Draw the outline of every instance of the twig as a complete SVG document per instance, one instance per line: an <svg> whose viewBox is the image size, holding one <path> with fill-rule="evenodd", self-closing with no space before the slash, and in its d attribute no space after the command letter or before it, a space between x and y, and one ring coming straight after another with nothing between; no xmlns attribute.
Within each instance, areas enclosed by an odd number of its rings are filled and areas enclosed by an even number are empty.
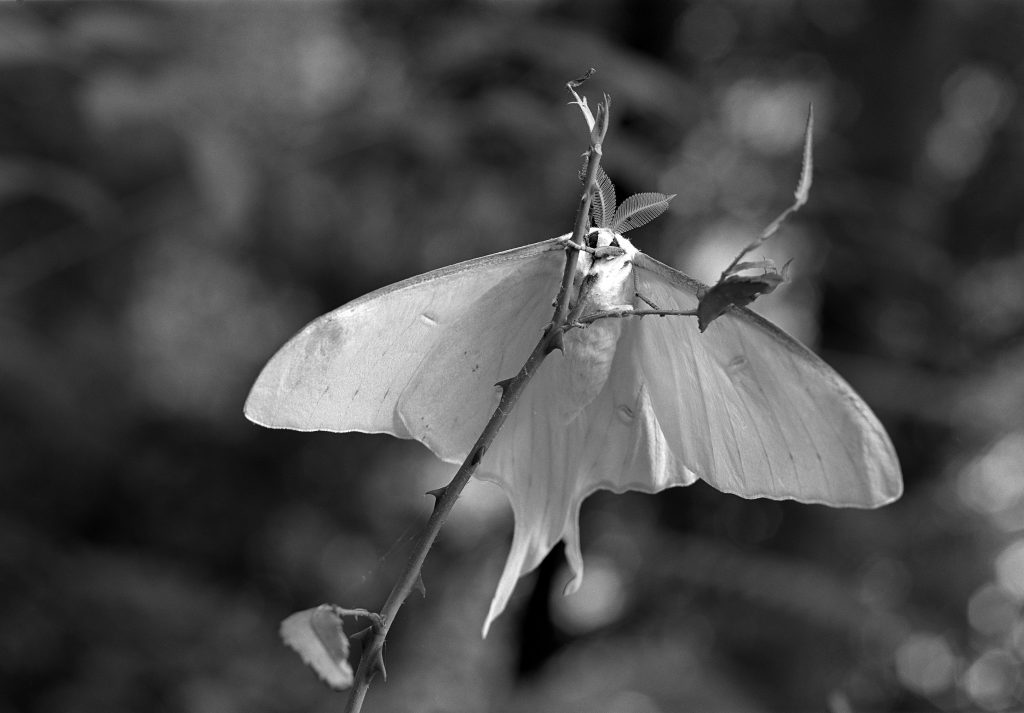
<svg viewBox="0 0 1024 713"><path fill-rule="evenodd" d="M605 310L584 315L575 320L571 320L563 326L564 332L574 328L584 328L597 321L603 319L652 316L698 316L698 310L635 309L629 307L625 307L621 309Z"/></svg>
<svg viewBox="0 0 1024 713"><path fill-rule="evenodd" d="M421 570L426 557L462 490L476 470L511 410L541 363L550 352L562 348L563 325L567 316L570 291L577 269L579 250L567 246L565 268L552 319L530 356L516 376L499 384L502 392L499 404L467 457L449 484L442 489L431 493L436 499L433 511L417 540L407 563L372 628L372 635L364 645L346 708L346 713L358 713L361 709L371 681L378 671L383 672L383 648L389 629L402 605L421 580ZM575 220L572 241L578 246L582 246L588 225L592 195L596 185L597 170L602 156L601 144L608 128L608 97L598 108L598 118L594 119L575 90L581 80L575 80L567 85L580 104L590 129L590 148L588 152L586 176Z"/></svg>
<svg viewBox="0 0 1024 713"><path fill-rule="evenodd" d="M789 216L799 210L808 201L813 172L812 142L814 123L813 104L809 108L805 131L801 174L794 196L794 202L778 216L762 231L760 235L743 249L722 273L719 281L722 282L735 272L739 272L739 264L743 257L761 245L777 233L780 227Z"/></svg>

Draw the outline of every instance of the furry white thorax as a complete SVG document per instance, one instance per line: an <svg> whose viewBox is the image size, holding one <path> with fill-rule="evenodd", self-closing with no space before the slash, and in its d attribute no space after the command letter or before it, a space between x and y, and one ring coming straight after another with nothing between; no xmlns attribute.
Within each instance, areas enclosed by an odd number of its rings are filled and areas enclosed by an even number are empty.
<svg viewBox="0 0 1024 713"><path fill-rule="evenodd" d="M564 343L568 369L568 378L559 399L563 420L569 422L600 393L609 376L617 345L623 326L623 320L618 318L599 319L585 328L575 328L566 333ZM571 303L571 308L575 306L581 288L587 280L593 281L586 296L581 316L601 311L617 309L632 309L634 300L634 283L632 273L632 259L639 251L623 236L606 229L597 229L596 244L590 244L598 249L617 245L625 253L611 257L598 257L586 252L580 253L576 281L574 285L575 296Z"/></svg>

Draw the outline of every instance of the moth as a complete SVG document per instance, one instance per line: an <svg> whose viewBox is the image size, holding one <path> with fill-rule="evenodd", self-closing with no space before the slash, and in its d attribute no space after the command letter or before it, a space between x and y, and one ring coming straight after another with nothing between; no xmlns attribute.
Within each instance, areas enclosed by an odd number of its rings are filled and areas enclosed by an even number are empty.
<svg viewBox="0 0 1024 713"><path fill-rule="evenodd" d="M722 492L843 507L875 508L898 498L903 490L899 463L885 428L849 384L810 350L741 304L775 286L769 277L744 282L734 277L714 299L698 324L684 315L596 319L566 331L563 350L551 353L542 363L476 472L508 495L515 516L513 543L486 620L483 633L504 609L518 579L539 564L560 539L574 576L568 592L582 583L583 566L578 525L581 502L597 489L653 493L702 479ZM497 385L522 367L551 318L567 252L567 235L445 267L372 292L314 320L286 344L264 368L249 394L244 415L262 426L303 431L386 433L423 443L442 460L460 464L466 457L499 400ZM702 298L712 289L638 250L624 235L662 212L670 196L634 195L616 208L611 181L594 192L593 227L580 254L571 313L577 315L652 309L696 314Z"/></svg>

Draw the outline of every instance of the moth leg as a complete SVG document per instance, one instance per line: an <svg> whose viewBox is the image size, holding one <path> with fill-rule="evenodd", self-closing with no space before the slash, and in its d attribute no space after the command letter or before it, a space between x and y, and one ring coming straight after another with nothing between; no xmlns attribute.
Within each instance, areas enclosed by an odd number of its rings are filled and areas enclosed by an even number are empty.
<svg viewBox="0 0 1024 713"><path fill-rule="evenodd" d="M652 309L657 311L661 311L661 308L656 305L655 303L644 296L639 289L638 278L635 269L632 274L634 285L634 295L646 304Z"/></svg>
<svg viewBox="0 0 1024 713"><path fill-rule="evenodd" d="M617 257L626 253L622 248L612 245L594 248L586 244L580 245L576 244L571 238L558 238L560 244L567 249L573 249L591 254L596 259L605 259Z"/></svg>
<svg viewBox="0 0 1024 713"><path fill-rule="evenodd" d="M585 242L583 245L578 244L569 237L560 237L556 239L562 247L566 249L575 249L575 250L593 253L594 249L589 247Z"/></svg>

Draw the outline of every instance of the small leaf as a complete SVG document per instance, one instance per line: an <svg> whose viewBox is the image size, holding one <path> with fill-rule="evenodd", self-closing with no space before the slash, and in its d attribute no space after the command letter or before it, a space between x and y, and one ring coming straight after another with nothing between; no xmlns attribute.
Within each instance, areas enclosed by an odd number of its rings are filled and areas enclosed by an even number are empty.
<svg viewBox="0 0 1024 713"><path fill-rule="evenodd" d="M774 261L768 258L762 260L750 262L743 262L733 265L728 271L727 277L737 274L745 270L752 269L760 269L766 272L777 272Z"/></svg>
<svg viewBox="0 0 1024 713"><path fill-rule="evenodd" d="M701 333L706 330L710 323L726 312L732 306L743 307L753 302L757 297L772 292L788 278L786 274L789 263L787 263L782 272L771 271L758 276L746 277L733 275L719 282L707 290L701 297L697 308L698 326Z"/></svg>
<svg viewBox="0 0 1024 713"><path fill-rule="evenodd" d="M803 154L801 173L797 188L794 194L795 200L795 209L805 205L808 199L812 181L813 168L812 142L814 123L813 104L809 106L808 115L805 131Z"/></svg>
<svg viewBox="0 0 1024 713"><path fill-rule="evenodd" d="M343 631L341 617L334 607L325 604L293 614L281 622L280 634L285 644L297 652L304 662L312 668L325 683L335 690L345 690L353 684L354 674L348 660L349 642Z"/></svg>
<svg viewBox="0 0 1024 713"><path fill-rule="evenodd" d="M646 224L663 213L668 207L675 194L669 195L658 193L641 193L631 196L623 201L616 211L611 226L612 230L618 233L623 233Z"/></svg>
<svg viewBox="0 0 1024 713"><path fill-rule="evenodd" d="M799 210L808 200L812 181L813 167L812 142L814 124L813 105L810 105L805 130L801 172L797 187L794 193L794 202L780 214L763 230L759 236L743 249L722 273L721 281L738 271L736 266L742 259L747 254L775 235L789 216Z"/></svg>
<svg viewBox="0 0 1024 713"><path fill-rule="evenodd" d="M597 179L597 188L593 193L591 210L595 226L599 228L610 228L616 208L616 199L614 185L602 167L598 166Z"/></svg>

